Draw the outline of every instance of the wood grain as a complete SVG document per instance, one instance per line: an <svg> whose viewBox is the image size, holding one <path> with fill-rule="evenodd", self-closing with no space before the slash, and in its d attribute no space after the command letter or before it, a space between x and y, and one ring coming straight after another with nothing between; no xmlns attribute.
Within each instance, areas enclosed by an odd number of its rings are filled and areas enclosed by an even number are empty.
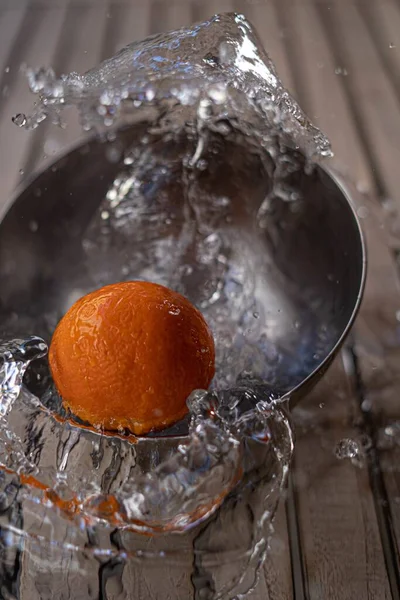
<svg viewBox="0 0 400 600"><path fill-rule="evenodd" d="M293 2L291 10L281 12L283 43L289 42L293 47L292 51L291 72L302 80L300 103L310 117L329 137L335 155L331 162L339 172L355 181L360 189L367 191L374 191L374 181L351 113L349 109L346 94L343 85L344 76L341 71L337 74L339 67L330 47L315 5L311 3Z"/></svg>
<svg viewBox="0 0 400 600"><path fill-rule="evenodd" d="M391 549L381 547L393 538L395 553L400 545L400 511L399 438L385 434L385 428L400 424L400 337L397 316L400 306L397 257L400 253L399 186L400 181L399 48L400 4L395 0L376 2L301 2L243 1L146 2L83 0L73 7L64 0L38 3L27 21L25 0L4 0L0 14L0 68L3 93L0 104L0 204L10 193L24 164L27 172L39 167L45 140L50 151L62 149L81 134L76 119L64 133L51 127L38 136L19 131L9 122L13 113L29 109L32 98L18 68L23 59L31 64L54 64L57 69L82 71L124 45L149 33L177 27L224 10L241 10L253 21L283 80L317 124L331 137L335 152L334 165L371 196L356 196L369 248L369 276L363 307L354 330L353 347L357 362L344 353L350 369L347 373L340 358L311 396L296 409L297 448L295 460L293 505L300 535L301 571L305 576L303 595L311 600L398 598L395 560L385 567ZM283 505L278 514L272 548L257 589L248 597L254 600L290 600L294 597L286 516ZM148 598L161 593L172 598L190 599L193 592L188 574L175 572L160 582L160 572L129 567L124 574L124 587L121 591L111 577L106 591L111 599ZM370 432L378 463L373 462L368 452L357 467L347 460L339 462L334 453L335 444L345 436L360 441L365 431ZM51 597L46 591L31 593L28 580L23 580L26 600ZM371 469L381 467L383 488L376 489L377 480ZM64 590L60 579L59 597L72 598L70 589ZM11 56L11 71L3 74ZM386 569L391 571L391 595ZM385 199L382 207L374 193ZM297 588L296 599L303 597Z"/></svg>
<svg viewBox="0 0 400 600"><path fill-rule="evenodd" d="M56 43L52 65L57 75L66 74L74 71L82 73L95 66L103 58L102 53L104 41L106 36L107 14L107 6L89 7L76 6L71 2L66 9L62 29ZM25 158L23 169L26 178L35 171L41 170L54 161L56 156L60 154L84 137L76 108L65 112L66 127L63 129L46 122L34 132L29 154ZM92 31L88 41L88 30Z"/></svg>
<svg viewBox="0 0 400 600"><path fill-rule="evenodd" d="M359 13L351 12L348 22L337 12L337 23L348 62L354 70L357 66L358 76L348 80L348 94L355 98L359 96L359 111L363 114L364 132L364 145L369 143L369 153L375 164L374 178L376 188L380 196L380 204L372 202L365 203L369 216L363 221L370 252L369 274L364 303L357 329L356 348L359 370L359 395L364 407L364 419L378 451L375 457L375 466L382 470L382 478L376 478L372 469L372 483L381 497L377 507L377 513L380 520L388 571L394 597L400 597L399 551L400 537L398 503L400 484L399 455L396 436L385 436L386 427L391 427L400 417L398 398L400 387L398 372L400 348L396 315L400 301L398 271L395 260L399 239L399 178L394 159L398 154L398 143L394 141L398 131L400 107L393 80L389 78L376 43L368 34L368 30ZM348 40L355 34L358 40L357 48ZM370 76L376 69L376 77ZM396 5L398 15L400 8Z"/></svg>
<svg viewBox="0 0 400 600"><path fill-rule="evenodd" d="M359 361L361 379L362 397L359 388L357 394L365 409L372 400L371 395L375 389L378 396L369 408L374 412L372 420L362 412L359 416L361 424L373 439L373 446L370 452L370 476L375 495L375 509L381 533L388 571L391 575L392 593L398 593L398 571L392 556L396 545L391 532L391 521L398 512L393 500L398 496L398 481L394 481L399 458L393 450L391 460L386 454L385 458L390 464L391 482L384 471L382 485L380 470L383 457L376 454L376 438L380 428L378 415L383 413L386 419L398 414L398 404L393 397L398 397L398 385L395 378L389 376L384 385L378 371L389 374L389 363L395 364L398 354L397 343L393 343L396 326L395 316L398 294L398 287L393 258L390 254L387 242L390 237L385 229L386 218L381 205L371 197L354 194L354 199L363 223L369 250L369 273L364 302L355 327L355 346ZM336 7L325 11L325 35L320 38L314 53L320 57L320 49L327 43L324 55L331 55L342 71L339 75L330 69L325 72L325 86L314 89L313 105L321 116L321 126L330 133L326 110L332 91L336 89L335 79L343 79L340 110L337 116L336 131L342 131L340 123L343 120L350 135L335 138L339 157L347 153L348 172L358 183L368 181L367 186L358 185L363 189L382 193L386 187L387 178L384 173L385 186L370 167L374 157L375 148L371 151L369 137L378 120L395 118L393 111L397 110L393 88L381 82L383 76L381 68L376 73L375 84L370 78L378 67L378 57L370 39L365 49L366 30L361 30L361 20L359 15L355 16L354 8L349 11L349 21ZM362 81L364 87L367 68L366 62L357 76L353 76L350 65L360 67L362 51L367 56L370 67L369 76L370 86L380 91L373 104L371 100L371 89L355 87ZM305 61L303 73L311 84L313 64L311 50ZM385 389L391 390L393 400L387 403L381 401ZM356 35L358 55L351 60L348 55L350 48L354 53L354 35ZM384 94L386 113L380 111L379 94ZM363 115L361 129L358 119L354 118L355 110ZM387 494L389 498L389 510L385 511L383 506ZM332 29L337 38L329 39L329 33ZM348 69L348 75L343 75L343 68ZM303 35L303 43L307 44L307 36ZM368 179L364 176L369 168L370 174ZM386 343L387 338L391 340L389 349ZM318 20L313 31L318 31ZM383 152L382 134L380 150ZM332 127L333 136L336 128ZM391 151L386 146L386 153ZM339 53L338 46L343 49ZM384 351L382 345L388 348Z"/></svg>
<svg viewBox="0 0 400 600"><path fill-rule="evenodd" d="M304 7L303 3L295 2L292 10L286 12L287 35L298 50L298 59L290 61L302 82L302 90L306 90L304 97L307 111L333 140L337 155L336 163L343 172L343 157L346 156L347 175L352 174L362 189L375 189L375 180L369 173L365 150L348 104L348 98L343 88L344 67L338 67L315 8L311 4ZM369 593L378 594L372 597L386 597L390 590L380 587L386 576L384 563L381 559L380 523L375 511L375 501L369 489L369 471L366 464L362 478L362 486L363 492L359 494L364 503L359 506L358 515L364 514L363 521L374 529L374 541L371 552L366 554L365 559L368 573L375 572L374 578L375 593L371 588L367 578L365 582ZM343 406L354 411L353 418L362 420L357 397L345 390L347 400ZM345 498L352 483L348 481L340 496L339 488L334 486L327 494L328 498ZM340 524L329 533L329 520L323 525L327 526L328 539L338 541L342 535L346 538L345 529L340 532ZM357 429L350 420L348 433L343 432L344 437L357 436ZM347 591L332 591L332 597L346 597ZM337 386L346 385L341 380L347 378L342 369ZM364 537L372 541L370 527L364 529ZM353 595L363 597L360 588L355 587ZM346 481L346 473L337 478L337 483ZM344 565L351 564L351 555L344 560ZM346 521L345 512L340 507L341 518ZM363 586L363 581L354 582L354 586ZM365 209L364 198L360 197L362 204L358 206ZM314 590L317 598L321 590ZM335 564L339 566L340 560L336 558ZM357 523L356 518L351 518L352 523ZM310 575L307 571L307 579L310 583ZM349 133L344 138L343 131ZM313 591L309 588L310 598ZM356 478L360 481L360 473ZM332 495L336 488L336 496ZM312 443L309 438L310 450ZM336 521L333 516L332 524ZM366 215L365 211L359 214ZM301 540L307 539L304 535ZM320 77L315 76L316 71ZM346 578L345 572L341 573ZM371 569L371 558L373 565Z"/></svg>
<svg viewBox="0 0 400 600"><path fill-rule="evenodd" d="M24 14L10 50L9 71L6 83L8 90L0 105L0 137L1 141L0 154L0 179L2 183L0 193L0 206L5 203L20 178L19 171L23 166L33 134L22 130L18 130L11 120L13 115L20 112L29 112L32 106L32 97L25 78L20 72L20 65L24 62L34 66L41 65L49 66L54 58L54 52L61 30L65 15L65 6L47 9L38 7ZM23 7L14 11L24 10ZM47 44L42 44L45 39Z"/></svg>
<svg viewBox="0 0 400 600"><path fill-rule="evenodd" d="M112 56L119 50L131 43L139 40L150 31L150 2L137 2L126 5L118 3L113 3L109 8L111 30L108 34L109 41L105 52L106 56Z"/></svg>
<svg viewBox="0 0 400 600"><path fill-rule="evenodd" d="M322 598L340 600L358 598L372 598L387 599L391 597L386 575L378 526L374 508L374 499L370 488L367 465L362 458L358 464L352 464L349 459L339 460L335 455L335 448L342 439L354 440L361 444L360 434L353 422L358 409L340 356L323 380L309 397L294 410L294 420L296 427L296 445L294 467L295 492L306 582L307 595L311 600Z"/></svg>
<svg viewBox="0 0 400 600"><path fill-rule="evenodd" d="M398 143L400 132L400 106L395 95L392 83L386 76L372 40L359 13L354 6L350 5L344 11L335 6L330 11L330 22L337 44L337 54L340 55L341 69L345 68L348 74L344 83L348 91L349 99L352 104L352 119L356 111L359 115L358 129L363 138L364 150L368 152L369 158L374 171L374 178L380 194L388 196L400 204L398 171L397 166L400 160L400 149ZM357 43L352 42L357 38Z"/></svg>
<svg viewBox="0 0 400 600"><path fill-rule="evenodd" d="M4 76L8 74L8 62L11 58L10 54L10 50L19 30L27 9L26 3L21 5L21 9L13 10L3 9L0 13L0 79L2 87L2 96L6 98L8 89L4 90L5 80L8 79Z"/></svg>

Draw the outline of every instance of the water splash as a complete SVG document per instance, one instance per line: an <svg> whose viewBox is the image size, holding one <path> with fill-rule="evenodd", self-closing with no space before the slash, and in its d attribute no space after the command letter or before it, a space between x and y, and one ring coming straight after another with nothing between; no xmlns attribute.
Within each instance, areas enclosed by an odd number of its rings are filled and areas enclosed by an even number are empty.
<svg viewBox="0 0 400 600"><path fill-rule="evenodd" d="M169 131L181 129L188 115L195 123L198 134L210 129L226 135L233 127L271 142L271 133L279 134L282 140L301 149L308 157L332 156L328 140L309 120L281 83L272 62L263 48L253 28L242 14L229 13L217 15L202 23L166 34L156 35L128 46L112 58L84 74L73 73L57 78L53 70L41 67L37 69L28 68L26 72L31 90L40 97L32 116L19 115L15 119L17 125L31 129L47 118L58 124L62 123L62 111L69 106L78 106L84 130L109 129L116 125L141 120L157 122L157 126ZM192 158L193 165L200 159L204 142L203 136L199 135L197 149Z"/></svg>
<svg viewBox="0 0 400 600"><path fill-rule="evenodd" d="M43 339L33 336L25 340L16 340L0 343L0 415L4 418L19 395L21 388L24 374L30 363L46 355L47 351L47 346Z"/></svg>
<svg viewBox="0 0 400 600"><path fill-rule="evenodd" d="M339 441L337 445L335 450L335 454L338 459L343 459L348 458L353 459L357 458L360 454L360 449L359 445L356 440L346 438Z"/></svg>
<svg viewBox="0 0 400 600"><path fill-rule="evenodd" d="M359 467L365 467L367 456L372 444L371 438L367 435L361 435L354 439L350 438L344 438L337 443L335 450L335 456L340 460L349 459L354 466Z"/></svg>
<svg viewBox="0 0 400 600"><path fill-rule="evenodd" d="M236 395L226 392L220 394L202 391L193 392L188 401L190 416L189 435L184 437L168 437L126 438L103 434L76 424L62 411L55 390L46 388L44 402L32 395L22 384L23 376L31 361L44 356L46 345L40 340L29 339L25 344L18 340L3 345L0 397L5 419L2 429L11 433L35 468L35 486L45 491L46 498L52 492L56 493L60 479L69 490L69 496L74 504L74 511L94 522L103 520L139 531L182 531L207 517L218 508L225 497L238 483L246 469L247 456L243 446L244 440L253 440L269 448L274 437L273 422L282 418L282 413L269 402L249 403L245 390ZM116 474L109 473L104 479L104 456L106 446L112 463L118 463L125 476L112 486L109 481ZM7 453L0 452L0 464L7 469L14 469ZM288 427L287 440L281 440L290 458L291 432ZM91 470L86 463L76 464L77 455L86 461L91 456L94 463ZM52 457L49 453L55 444L59 451Z"/></svg>
<svg viewBox="0 0 400 600"><path fill-rule="evenodd" d="M3 360L2 383L12 367L17 372L13 379L17 383L11 392L9 386L1 385L0 402L8 401L8 410L1 428L19 447L18 461L0 442L0 462L5 478L0 476L0 492L5 493L12 479L16 494L13 501L22 507L27 519L24 528L14 526L9 513L0 514L0 525L15 540L27 538L35 554L43 557L49 542L60 553L84 553L87 573L100 556L128 561L130 556L177 561L183 569L185 552L194 553L198 572L214 580L218 570L232 558L232 542L241 565L235 576L219 578L214 598L222 597L233 585L238 586L251 564L258 563L266 549L271 521L284 485L293 447L292 432L284 409L266 400L249 409L249 392L233 396L227 392L220 394L201 391L194 392L188 400L190 415L189 435L185 437L151 437L136 439L105 435L77 425L60 412L54 392L40 400L20 383L30 361L43 355L43 342L36 343L34 351L31 339L26 345L17 340L1 347ZM247 539L228 542L233 529L226 529L227 521L239 517ZM109 537L116 527L124 539L123 552L116 551ZM165 532L181 532L180 541L167 548ZM52 524L49 533L44 533L44 523ZM222 553L213 549L215 544L225 549ZM91 549L86 545L89 534L92 541ZM217 511L217 518L206 520ZM36 376L32 366L30 376ZM148 538L143 533L157 537Z"/></svg>
<svg viewBox="0 0 400 600"><path fill-rule="evenodd" d="M26 69L28 81L38 100L31 115L16 114L14 124L31 130L47 119L62 127L64 110L77 107L84 130L94 132L106 141L106 157L115 174L81 238L83 274L77 269L63 292L62 307L42 315L29 327L50 336L59 317L79 295L116 280L142 279L155 281L180 291L201 308L215 335L218 371L210 391L195 391L188 400L189 419L158 436L135 439L84 429L66 413L52 383L46 363L31 369L28 360L16 361L11 351L15 341L2 347L3 365L0 398L4 405L4 431L11 432L27 465L18 468L0 444L0 461L7 477L0 481L0 490L12 483L17 491L13 505L22 507L26 521L22 525L13 513L0 514L0 526L17 536L13 546L28 538L31 554L49 562L52 551L58 553L46 584L49 590L62 575L66 553L72 553L84 588L92 572L105 598L106 581L134 559L152 558L151 567L175 569L178 577L187 569L199 597L214 599L247 592L264 557L275 511L285 483L293 448L292 432L285 406L280 400L296 377L299 382L318 365L320 348L325 348L329 329L318 318L318 298L307 289L296 295L296 310L278 290L295 285L265 261L265 237L273 253L285 211L301 214L302 198L293 176L312 172L312 161L332 156L328 139L314 127L282 85L255 32L243 15L223 14L194 26L134 43L87 73L57 76L52 69ZM293 326L302 344L307 337L313 339L314 356L301 368L286 358L302 351L302 347L281 348L279 339L290 345ZM301 324L302 305L313 305L316 323ZM152 597L147 579L145 597ZM15 390L6 397L6 387ZM267 318L272 306L275 316ZM43 582L43 571L36 578Z"/></svg>

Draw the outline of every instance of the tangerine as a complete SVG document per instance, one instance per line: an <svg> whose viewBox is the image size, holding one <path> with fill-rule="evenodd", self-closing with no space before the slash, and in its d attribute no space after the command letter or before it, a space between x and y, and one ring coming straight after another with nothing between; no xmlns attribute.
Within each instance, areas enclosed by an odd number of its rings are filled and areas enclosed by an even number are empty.
<svg viewBox="0 0 400 600"><path fill-rule="evenodd" d="M49 352L49 362L54 381L66 407L75 415L95 427L110 430L126 429L138 435L165 428L180 420L187 412L186 399L193 389L207 389L215 373L215 349L212 334L202 314L183 296L163 286L151 282L131 281L106 286L83 297L72 306L59 323L54 333Z"/></svg>

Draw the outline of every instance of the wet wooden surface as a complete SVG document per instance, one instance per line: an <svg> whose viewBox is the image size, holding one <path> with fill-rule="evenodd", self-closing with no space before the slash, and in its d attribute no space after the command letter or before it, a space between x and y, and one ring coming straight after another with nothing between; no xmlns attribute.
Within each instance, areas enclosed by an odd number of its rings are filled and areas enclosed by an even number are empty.
<svg viewBox="0 0 400 600"><path fill-rule="evenodd" d="M66 131L47 126L29 134L16 129L11 122L12 115L30 108L32 100L19 69L21 63L52 65L58 71L84 71L129 42L227 10L242 11L254 23L283 80L318 126L331 138L335 153L335 168L352 180L359 193L355 198L368 243L369 273L364 302L349 342L323 381L294 411L297 440L293 470L286 504L280 507L270 553L262 571L259 584L249 597L253 600L379 600L400 598L399 552L400 534L400 296L399 284L400 227L400 0L194 0L115 0L55 0L32 2L25 0L0 0L0 213L18 184L80 136L79 126L74 115ZM362 452L357 462L335 457L335 447L344 437L354 440Z"/></svg>

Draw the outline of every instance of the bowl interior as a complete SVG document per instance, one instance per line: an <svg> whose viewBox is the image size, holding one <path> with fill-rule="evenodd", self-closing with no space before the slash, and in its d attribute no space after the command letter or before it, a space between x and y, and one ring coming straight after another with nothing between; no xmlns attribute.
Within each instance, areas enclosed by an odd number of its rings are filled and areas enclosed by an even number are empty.
<svg viewBox="0 0 400 600"><path fill-rule="evenodd" d="M364 253L359 227L346 195L327 172L317 166L311 172L297 167L285 181L297 192L294 197L271 197L273 167L256 153L242 151L236 143L216 138L206 152L203 166L195 172L181 164L189 142L156 140L127 161L123 151L139 136L138 130L129 130L112 142L92 141L76 148L31 182L15 200L0 223L0 335L5 337L35 334L49 340L57 322L76 298L107 283L137 278L154 280L179 290L202 309L213 328L219 350L216 383L219 388L249 379L280 396L300 387L326 361L342 337L358 304L364 276Z"/></svg>

